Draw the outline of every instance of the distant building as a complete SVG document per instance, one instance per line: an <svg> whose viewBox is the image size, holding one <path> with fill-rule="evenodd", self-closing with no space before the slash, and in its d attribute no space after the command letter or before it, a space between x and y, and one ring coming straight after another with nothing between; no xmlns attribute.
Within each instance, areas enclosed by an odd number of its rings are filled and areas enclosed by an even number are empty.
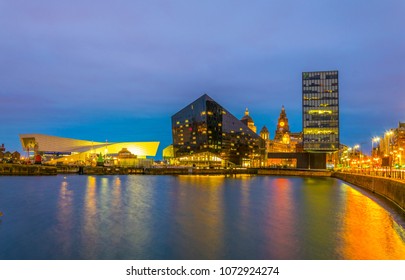
<svg viewBox="0 0 405 280"><path fill-rule="evenodd" d="M263 126L263 127L260 132L260 135L263 140L269 140L270 138L270 134L266 126Z"/></svg>
<svg viewBox="0 0 405 280"><path fill-rule="evenodd" d="M264 140L267 136L266 145L266 162L265 166L274 167L287 167L292 168L297 167L297 160L291 155L287 155L287 152L291 154L296 152L296 146L302 142L302 137L300 132L296 133L291 133L289 123L287 116L286 111L284 106L282 106L280 114L278 120L275 132L274 139L270 140L270 136L266 128L263 132L259 133ZM282 156L285 155L285 158Z"/></svg>
<svg viewBox="0 0 405 280"><path fill-rule="evenodd" d="M21 156L19 152L15 151L12 153L11 154L11 158L15 161L19 161Z"/></svg>
<svg viewBox="0 0 405 280"><path fill-rule="evenodd" d="M401 122L399 122L398 126L395 130L394 139L393 161L395 165L401 166L405 165L405 123Z"/></svg>
<svg viewBox="0 0 405 280"><path fill-rule="evenodd" d="M405 122L399 122L398 126L395 131L395 137L394 141L397 149L404 148L405 148Z"/></svg>
<svg viewBox="0 0 405 280"><path fill-rule="evenodd" d="M256 133L257 131L257 129L252 118L249 114L248 108L246 108L245 113L241 120L242 124L243 123L248 127L254 132Z"/></svg>
<svg viewBox="0 0 405 280"><path fill-rule="evenodd" d="M399 166L405 165L405 122L399 122L397 128L393 128L386 132L380 139L379 143L376 144L377 150L379 149L380 151L379 155L385 158L389 159L390 165L401 165Z"/></svg>
<svg viewBox="0 0 405 280"><path fill-rule="evenodd" d="M126 148L123 148L118 152L117 157L117 161L120 167L121 166L126 167L135 166L139 165L138 157L132 153Z"/></svg>
<svg viewBox="0 0 405 280"><path fill-rule="evenodd" d="M28 152L32 151L42 156L44 161L48 161L48 163L53 164L60 162L67 164L71 164L82 163L88 165L96 162L97 158L101 155L105 158L106 162L113 162L118 166L120 161L118 157L119 153L130 155L131 161L137 166L151 165L151 161L146 157L155 157L160 142L99 142L60 137L41 134L21 134L20 139L23 150ZM127 159L125 162L129 162Z"/></svg>
<svg viewBox="0 0 405 280"><path fill-rule="evenodd" d="M175 157L173 145L172 144L163 149L162 153L163 157L164 160L170 163L172 163L172 161Z"/></svg>
<svg viewBox="0 0 405 280"><path fill-rule="evenodd" d="M177 164L188 166L211 167L245 166L246 167L257 167L261 166L265 153L264 141L248 126L250 122L248 111L245 119L248 125L239 120L228 111L206 94L205 94L172 116L173 153Z"/></svg>
<svg viewBox="0 0 405 280"><path fill-rule="evenodd" d="M289 134L290 132L288 120L285 110L284 106L283 105L278 119L277 128L275 132L275 135L274 140L278 142L281 142L285 144L289 144Z"/></svg>
<svg viewBox="0 0 405 280"><path fill-rule="evenodd" d="M20 162L20 153L16 151L15 150L12 154L10 151L6 151L4 144L3 143L0 147L0 163L16 163Z"/></svg>

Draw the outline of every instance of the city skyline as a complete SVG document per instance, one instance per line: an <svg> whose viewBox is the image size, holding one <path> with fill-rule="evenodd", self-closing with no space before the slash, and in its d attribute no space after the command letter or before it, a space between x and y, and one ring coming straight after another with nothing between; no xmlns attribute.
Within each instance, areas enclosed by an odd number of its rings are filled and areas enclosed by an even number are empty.
<svg viewBox="0 0 405 280"><path fill-rule="evenodd" d="M237 117L241 119L247 107L259 131L265 124L271 133L275 129L281 106L285 106L292 131L302 131L301 102L301 73L311 71L339 70L341 144L350 145L360 144L366 153L370 152L372 138L404 121L405 102L402 96L405 88L405 40L401 27L405 25L405 3L401 1L354 3L350 1L282 1L259 1L252 3L228 1L189 2L179 1L146 3L129 1L121 1L113 4L106 1L71 1L64 3L42 0L34 3L16 1L0 3L0 114L2 126L0 141L9 150L22 150L17 135L24 133L38 133L89 140L118 142L124 140L161 142L157 157L161 157L161 150L171 143L171 116L186 104L206 92Z"/></svg>

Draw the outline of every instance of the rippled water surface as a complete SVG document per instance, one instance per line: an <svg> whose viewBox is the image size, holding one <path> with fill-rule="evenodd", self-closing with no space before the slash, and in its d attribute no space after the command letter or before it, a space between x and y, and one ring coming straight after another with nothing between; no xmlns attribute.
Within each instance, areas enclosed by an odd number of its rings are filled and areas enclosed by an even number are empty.
<svg viewBox="0 0 405 280"><path fill-rule="evenodd" d="M336 179L328 178L277 177L257 176L252 177L194 176L132 176L65 176L43 177L0 177L0 210L5 214L0 219L0 259L405 259L405 215L390 203L374 195Z"/></svg>

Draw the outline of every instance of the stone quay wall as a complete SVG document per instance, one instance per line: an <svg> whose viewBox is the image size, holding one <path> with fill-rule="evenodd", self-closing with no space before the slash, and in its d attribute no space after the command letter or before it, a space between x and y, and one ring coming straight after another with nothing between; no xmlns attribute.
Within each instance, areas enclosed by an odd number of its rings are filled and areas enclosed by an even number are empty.
<svg viewBox="0 0 405 280"><path fill-rule="evenodd" d="M314 170L306 169L301 169L303 170L297 169L279 169L273 168L275 169L269 168L261 168L263 169L258 169L257 174L260 175L284 176L300 176L321 177L330 177L332 174L332 172L327 170L318 170L312 169Z"/></svg>
<svg viewBox="0 0 405 280"><path fill-rule="evenodd" d="M347 173L339 172L335 172L332 176L336 178L340 179L354 185L367 189L375 193L383 196L390 200L396 204L405 212L405 181L387 178L365 175Z"/></svg>
<svg viewBox="0 0 405 280"><path fill-rule="evenodd" d="M17 176L47 175L57 175L57 171L56 167L49 166L35 165L10 164L0 164L0 175L11 176Z"/></svg>

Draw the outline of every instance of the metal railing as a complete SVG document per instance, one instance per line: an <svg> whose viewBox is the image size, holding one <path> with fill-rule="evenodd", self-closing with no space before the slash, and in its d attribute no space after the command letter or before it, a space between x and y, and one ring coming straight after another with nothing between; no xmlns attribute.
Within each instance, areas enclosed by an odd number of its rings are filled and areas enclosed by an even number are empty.
<svg viewBox="0 0 405 280"><path fill-rule="evenodd" d="M397 170L399 169L389 169L391 168L383 169L374 169L376 170L368 169L362 169L358 168L360 169L346 169L340 170L343 172L357 174L373 176L382 177L388 178L401 180L405 180L405 170L403 169Z"/></svg>

